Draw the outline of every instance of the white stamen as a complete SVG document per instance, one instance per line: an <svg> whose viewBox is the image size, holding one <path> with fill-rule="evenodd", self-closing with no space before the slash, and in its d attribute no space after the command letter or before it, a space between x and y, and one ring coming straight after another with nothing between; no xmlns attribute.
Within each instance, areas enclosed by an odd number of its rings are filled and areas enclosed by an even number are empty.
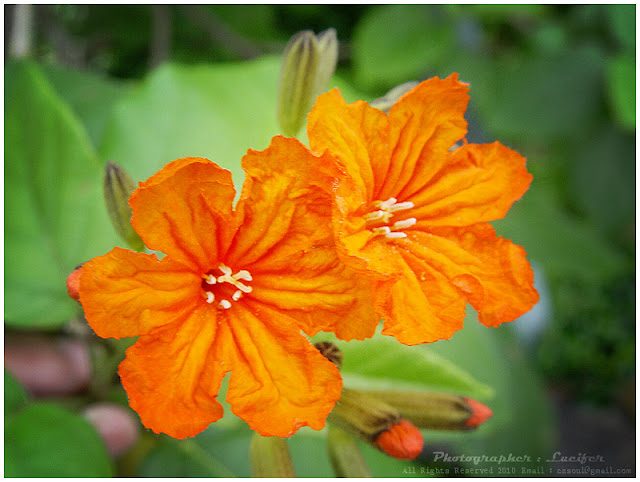
<svg viewBox="0 0 640 482"><path fill-rule="evenodd" d="M206 283L211 285L215 285L217 282L216 278L212 275L210 274L208 275L203 275L203 277Z"/></svg>
<svg viewBox="0 0 640 482"><path fill-rule="evenodd" d="M374 211L365 215L364 217L365 221L373 221L382 218L385 214L385 212L381 210L377 210L379 211Z"/></svg>
<svg viewBox="0 0 640 482"><path fill-rule="evenodd" d="M403 232L391 232L385 234L385 237L390 238L403 238L407 237L407 234Z"/></svg>
<svg viewBox="0 0 640 482"><path fill-rule="evenodd" d="M407 219L395 222L392 227L395 229L403 229L407 228L416 224L417 220L416 218L407 218Z"/></svg>
<svg viewBox="0 0 640 482"><path fill-rule="evenodd" d="M394 204L387 209L391 212L394 212L402 210L410 209L414 207L414 203L410 201L406 201L408 202L405 202Z"/></svg>
<svg viewBox="0 0 640 482"><path fill-rule="evenodd" d="M240 270L239 272L232 276L234 280L239 280L241 279L247 281L252 281L252 277L250 273L246 270Z"/></svg>
<svg viewBox="0 0 640 482"><path fill-rule="evenodd" d="M391 231L389 227L388 226L385 226L381 227L377 227L372 229L372 233L375 235L387 235L391 233Z"/></svg>
<svg viewBox="0 0 640 482"><path fill-rule="evenodd" d="M242 291L238 290L237 291L233 293L232 298L234 301L238 301L241 297L243 293Z"/></svg>
<svg viewBox="0 0 640 482"><path fill-rule="evenodd" d="M390 198L386 201L377 201L374 204L381 208L383 210L387 210L391 207L396 204L397 200L398 199L391 197L393 198Z"/></svg>
<svg viewBox="0 0 640 482"><path fill-rule="evenodd" d="M206 302L208 303L212 303L215 299L215 297L213 293L208 291L206 293L205 291L206 298Z"/></svg>
<svg viewBox="0 0 640 482"><path fill-rule="evenodd" d="M219 305L224 309L228 309L231 307L231 303L228 300L224 299L220 301Z"/></svg>

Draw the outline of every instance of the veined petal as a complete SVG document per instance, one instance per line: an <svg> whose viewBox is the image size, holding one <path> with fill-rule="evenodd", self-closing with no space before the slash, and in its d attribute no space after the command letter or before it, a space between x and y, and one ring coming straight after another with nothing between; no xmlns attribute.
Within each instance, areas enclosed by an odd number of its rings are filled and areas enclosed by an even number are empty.
<svg viewBox="0 0 640 482"><path fill-rule="evenodd" d="M389 165L379 197L382 201L393 196L406 202L409 196L434 178L442 167L450 148L466 134L467 124L463 117L469 100L467 84L458 81L457 74L453 74L446 79L432 78L421 83L403 96L391 107L389 114L390 136L389 143L394 148L388 160Z"/></svg>
<svg viewBox="0 0 640 482"><path fill-rule="evenodd" d="M340 260L333 246L325 246L301 253L279 266L271 265L269 271L254 270L251 298L283 311L296 320L303 331L311 337L321 331L332 331L341 339L346 340L367 338L373 335L379 319L373 308L373 287L371 283L346 267Z"/></svg>
<svg viewBox="0 0 640 482"><path fill-rule="evenodd" d="M301 250L309 249L319 241L330 236L330 213L331 199L328 192L332 186L334 175L333 163L328 155L317 157L296 139L275 136L268 148L260 152L250 150L243 160L246 178L242 193L236 209L240 226L227 257L228 264L239 263L246 267L266 257L281 259ZM312 170L313 166L321 166L316 170Z"/></svg>
<svg viewBox="0 0 640 482"><path fill-rule="evenodd" d="M265 436L289 437L300 427L307 426L320 431L324 426L326 418L341 394L342 382L337 367L320 354L299 331L295 321L283 314L269 308L265 305L245 300L245 303L235 305L226 312L234 343L233 366L227 396L233 412L248 422L250 428Z"/></svg>
<svg viewBox="0 0 640 482"><path fill-rule="evenodd" d="M490 144L467 144L451 153L446 164L442 166L436 177L409 199L416 205L411 214L418 219L417 227L436 226L465 226L500 219L505 215L515 201L521 198L528 188L532 178L525 168L526 160L521 155L497 142Z"/></svg>
<svg viewBox="0 0 640 482"><path fill-rule="evenodd" d="M344 194L353 200L352 210L357 208L360 203L368 204L377 198L378 189L386 172L390 154L387 115L362 101L347 105L337 89L333 89L318 98L308 117L308 135L311 148L317 152L329 151L345 170L346 176L341 182L348 184Z"/></svg>
<svg viewBox="0 0 640 482"><path fill-rule="evenodd" d="M496 237L495 230L488 224L479 224L469 227L463 228L440 228L429 234L417 232L412 232L407 243L412 254L422 259L444 275L467 299L479 314L479 321L488 326L496 326L503 322L511 321L530 310L540 297L533 286L533 272L526 258L524 249L501 237Z"/></svg>
<svg viewBox="0 0 640 482"><path fill-rule="evenodd" d="M380 299L377 304L385 321L382 334L393 336L403 344L413 345L447 339L463 326L465 302L456 290L444 276L406 251L403 258L403 276L390 287L389 294L379 293Z"/></svg>
<svg viewBox="0 0 640 482"><path fill-rule="evenodd" d="M133 211L132 224L149 249L161 251L176 260L194 269L207 269L216 265L219 258L226 250L235 230L235 226L232 213L232 203L235 195L230 172L221 168L209 160L200 158L179 159L169 164L146 182L141 183L139 188L133 193L129 201Z"/></svg>
<svg viewBox="0 0 640 482"><path fill-rule="evenodd" d="M100 336L117 338L135 336L147 333L155 328L183 319L199 302L201 278L183 265L167 257L160 260L155 255L143 254L116 247L111 251L84 264L81 269L80 286L80 298L87 320L94 331Z"/></svg>
<svg viewBox="0 0 640 482"><path fill-rule="evenodd" d="M216 332L217 326L214 311L206 306L201 306L186 317L181 324L172 326L141 336L134 345L127 350L125 359L119 367L119 373L124 387L127 392L131 407L139 414L143 425L157 433L164 433L179 439L194 436L204 430L211 423L219 419L223 413L222 407L215 399L223 376L231 367L225 363L223 349L227 340L221 340L221 334Z"/></svg>

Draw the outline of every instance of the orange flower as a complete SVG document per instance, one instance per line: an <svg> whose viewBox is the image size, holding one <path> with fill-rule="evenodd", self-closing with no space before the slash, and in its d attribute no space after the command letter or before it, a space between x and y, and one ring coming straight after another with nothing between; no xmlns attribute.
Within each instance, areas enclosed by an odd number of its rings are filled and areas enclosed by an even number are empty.
<svg viewBox="0 0 640 482"><path fill-rule="evenodd" d="M235 211L232 206L235 194L230 173L207 159L189 158L173 161L139 187L129 199L133 211L132 224L149 249L165 252L163 259L118 248L83 265L80 281L80 299L90 325L100 337L139 337L118 369L133 408L147 428L179 438L194 436L222 416L223 409L216 399L224 375L231 371L227 395L233 412L248 422L251 428L266 436L288 437L303 425L319 430L340 395L342 382L337 367L321 355L299 331L311 334L332 326L343 317L352 320L356 332L359 326L368 327L376 316L356 282L345 270L331 246L321 244L331 233L329 229L329 203L323 183L331 183L333 177L304 169L315 157L298 141L277 136L263 152L249 151L242 161L247 177ZM317 161L330 165L327 155Z"/></svg>
<svg viewBox="0 0 640 482"><path fill-rule="evenodd" d="M308 135L312 149L332 154L342 172L336 185L333 215L334 232L338 249L346 264L374 282L376 308L385 321L383 333L394 336L404 344L415 344L448 338L462 326L467 300L478 312L480 321L489 327L512 320L529 310L539 299L533 285L533 274L522 248L496 235L489 222L503 217L511 206L528 188L532 177L526 170L524 157L498 143L454 145L467 133L464 115L468 101L467 87L454 74L446 79L435 78L421 83L398 100L387 114L361 101L347 105L336 89L320 96L309 116Z"/></svg>

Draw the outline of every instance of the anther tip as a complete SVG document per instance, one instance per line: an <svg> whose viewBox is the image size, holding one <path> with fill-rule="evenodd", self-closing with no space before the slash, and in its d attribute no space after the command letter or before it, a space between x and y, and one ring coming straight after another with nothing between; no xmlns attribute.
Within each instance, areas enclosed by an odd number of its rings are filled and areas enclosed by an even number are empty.
<svg viewBox="0 0 640 482"><path fill-rule="evenodd" d="M475 428L479 426L485 422L493 415L493 411L489 407L484 404L473 399L464 397L465 402L469 405L472 410L471 416L466 420L465 425L469 427Z"/></svg>

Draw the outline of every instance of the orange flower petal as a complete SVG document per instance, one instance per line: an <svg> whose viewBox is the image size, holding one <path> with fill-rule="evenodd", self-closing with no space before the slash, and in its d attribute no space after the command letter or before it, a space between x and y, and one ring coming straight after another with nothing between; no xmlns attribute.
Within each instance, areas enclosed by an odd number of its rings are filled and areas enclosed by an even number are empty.
<svg viewBox="0 0 640 482"><path fill-rule="evenodd" d="M347 179L342 181L347 183L345 202L351 199L356 203L350 209L357 209L360 203L368 203L377 198L377 188L381 184L387 169L390 157L388 124L386 114L369 106L366 102L362 101L347 105L337 88L319 96L308 118L308 135L311 148L317 152L329 150L345 170Z"/></svg>
<svg viewBox="0 0 640 482"><path fill-rule="evenodd" d="M85 263L81 269L80 286L80 298L89 324L99 336L120 338L144 334L155 328L181 320L191 311L201 295L200 290L201 278L183 266L167 257L160 260L154 255L142 254L115 247L111 252Z"/></svg>
<svg viewBox="0 0 640 482"><path fill-rule="evenodd" d="M479 224L465 228L441 228L430 234L413 232L410 238L415 243L409 243L411 252L431 265L445 276L467 299L478 312L480 321L487 326L496 326L501 323L513 320L531 309L540 297L533 286L533 272L527 260L524 249L501 237L496 237L495 230L488 224Z"/></svg>
<svg viewBox="0 0 640 482"><path fill-rule="evenodd" d="M410 214L418 219L417 227L436 226L463 226L500 219L504 216L515 201L521 198L528 188L532 179L525 166L526 160L516 152L496 142L482 145L469 144L456 149L449 157L447 162L436 175L436 180L425 184L424 188L409 198L416 206Z"/></svg>
<svg viewBox="0 0 640 482"><path fill-rule="evenodd" d="M295 139L275 136L268 148L260 152L251 150L243 159L246 178L242 193L236 209L241 224L227 258L229 264L238 262L247 267L256 262L277 262L299 251L311 248L319 241L330 236L330 199L327 191L331 188L334 176L325 171L333 164L327 156L315 157L305 146ZM317 162L317 166L326 166L318 171L309 170ZM272 261L264 260L266 256Z"/></svg>
<svg viewBox="0 0 640 482"><path fill-rule="evenodd" d="M463 326L465 302L445 277L409 252L403 252L403 275L396 283L392 285L388 294L381 291L377 292L379 299L377 304L385 321L382 334L393 336L402 343L409 345L431 342L449 338Z"/></svg>
<svg viewBox="0 0 640 482"><path fill-rule="evenodd" d="M373 289L369 282L356 274L341 263L334 248L329 246L314 249L290 259L280 267L264 272L254 269L253 290L250 297L280 310L286 311L288 315L297 320L302 330L311 337L321 331L333 331L342 340L361 339L373 336L379 319L373 308Z"/></svg>
<svg viewBox="0 0 640 482"><path fill-rule="evenodd" d="M189 158L175 161L167 165L164 169L144 183L133 193L129 201L133 211L132 224L147 246L151 249L160 251L194 269L214 266L219 258L226 250L235 231L232 214L232 203L235 195L230 172L221 168L211 161L200 158Z"/></svg>
<svg viewBox="0 0 640 482"><path fill-rule="evenodd" d="M235 306L226 312L235 345L231 374L227 396L233 412L248 422L250 427L264 436L288 437L301 427L307 425L316 430L324 428L326 418L341 394L342 381L336 366L325 358L299 332L294 320L264 305L248 301L244 304Z"/></svg>
<svg viewBox="0 0 640 482"><path fill-rule="evenodd" d="M437 176L449 153L449 149L466 134L467 125L464 115L469 99L467 85L458 81L457 74L453 74L446 79L432 78L421 83L406 94L393 105L389 113L390 137L389 141L392 148L392 154L386 161L389 166L383 180L377 199L385 200L393 196L405 202L410 195Z"/></svg>
<svg viewBox="0 0 640 482"><path fill-rule="evenodd" d="M131 406L139 414L143 425L157 433L164 433L179 439L194 436L205 429L210 423L219 419L223 413L222 407L215 399L223 376L230 367L221 358L225 341L217 329L215 310L207 306L201 306L189 314L181 323L141 336L135 344L127 350L125 359L119 367L119 373Z"/></svg>

